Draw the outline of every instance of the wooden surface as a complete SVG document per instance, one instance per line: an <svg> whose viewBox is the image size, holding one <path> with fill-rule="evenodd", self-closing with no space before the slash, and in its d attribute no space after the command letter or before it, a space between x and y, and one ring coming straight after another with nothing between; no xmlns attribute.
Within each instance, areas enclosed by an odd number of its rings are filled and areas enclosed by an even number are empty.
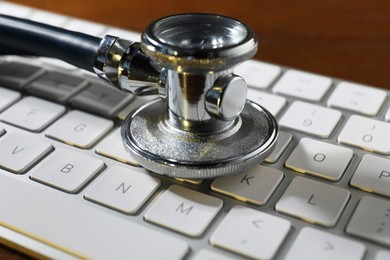
<svg viewBox="0 0 390 260"><path fill-rule="evenodd" d="M169 0L108 0L14 0L13 2L20 3L64 14L138 31L142 32L148 23L160 17L176 13L189 12L205 12L222 14L234 17L247 23L253 28L260 40L259 51L255 58L265 61L375 86L390 89L390 0L384 0L314 0L282 0L276 1L266 0ZM0 249L0 257L9 256L19 257L6 249Z"/></svg>
<svg viewBox="0 0 390 260"><path fill-rule="evenodd" d="M259 51L255 58L270 62L349 80L383 88L390 88L390 0L372 0L368 1L358 0L280 0L276 1L266 0L213 0L112 0L54 0L15 0L14 2L22 3L52 11L126 28L141 32L149 22L163 16L183 12L206 12L217 13L232 16L249 24L257 34L260 40Z"/></svg>

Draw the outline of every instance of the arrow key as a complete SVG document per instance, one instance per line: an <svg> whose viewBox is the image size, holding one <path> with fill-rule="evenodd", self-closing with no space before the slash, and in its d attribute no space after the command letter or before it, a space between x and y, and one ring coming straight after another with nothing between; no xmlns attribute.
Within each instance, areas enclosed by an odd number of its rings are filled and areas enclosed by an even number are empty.
<svg viewBox="0 0 390 260"><path fill-rule="evenodd" d="M363 244L332 234L305 226L300 232L297 237L286 256L285 260L302 259L307 259L326 260L330 259L335 260L348 260L363 259L366 249Z"/></svg>

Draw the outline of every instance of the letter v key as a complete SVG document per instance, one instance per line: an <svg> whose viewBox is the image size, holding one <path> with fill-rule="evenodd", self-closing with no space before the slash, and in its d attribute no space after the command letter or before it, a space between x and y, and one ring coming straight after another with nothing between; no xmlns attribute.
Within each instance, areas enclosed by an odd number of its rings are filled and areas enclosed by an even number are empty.
<svg viewBox="0 0 390 260"><path fill-rule="evenodd" d="M17 132L16 131L7 134L1 138L0 143L0 147L3 149L0 149L0 167L5 169L14 173L24 173L33 165L44 156L52 150L51 144L33 135L27 133Z"/></svg>
<svg viewBox="0 0 390 260"><path fill-rule="evenodd" d="M13 155L18 153L26 149L24 148L19 148L18 144L17 147L16 145L12 153Z"/></svg>

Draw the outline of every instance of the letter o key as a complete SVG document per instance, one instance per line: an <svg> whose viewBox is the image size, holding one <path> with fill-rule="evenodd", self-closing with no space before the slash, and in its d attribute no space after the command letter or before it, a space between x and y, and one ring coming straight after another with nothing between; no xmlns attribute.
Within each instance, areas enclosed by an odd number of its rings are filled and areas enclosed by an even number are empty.
<svg viewBox="0 0 390 260"><path fill-rule="evenodd" d="M317 162L322 162L326 159L326 155L322 153L318 153L314 155L313 159Z"/></svg>

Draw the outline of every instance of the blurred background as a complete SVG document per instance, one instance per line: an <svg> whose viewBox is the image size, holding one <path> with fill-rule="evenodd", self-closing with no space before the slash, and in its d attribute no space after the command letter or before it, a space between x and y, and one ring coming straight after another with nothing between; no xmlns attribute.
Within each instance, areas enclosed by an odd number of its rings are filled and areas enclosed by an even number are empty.
<svg viewBox="0 0 390 260"><path fill-rule="evenodd" d="M168 0L164 1L148 0L94 0L13 0L12 2L23 4L47 10L141 32L150 22L163 16L185 12L201 12L216 13L231 16L249 24L257 34L260 40L259 51L255 58L260 60L340 78L378 87L390 89L390 0L297 0L293 1L289 0L225 0L221 1L201 0Z"/></svg>

